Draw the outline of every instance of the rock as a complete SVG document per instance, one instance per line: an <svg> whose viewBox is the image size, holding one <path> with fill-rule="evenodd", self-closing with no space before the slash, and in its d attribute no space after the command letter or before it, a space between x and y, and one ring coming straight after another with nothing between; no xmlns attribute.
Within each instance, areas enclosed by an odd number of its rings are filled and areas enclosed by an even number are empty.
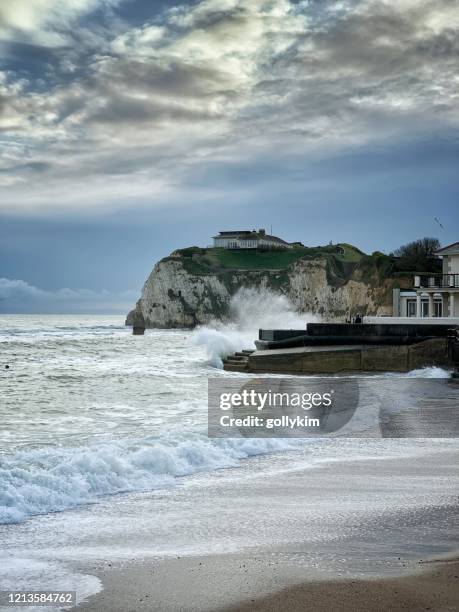
<svg viewBox="0 0 459 612"><path fill-rule="evenodd" d="M136 309L133 309L128 313L126 317L125 324L127 326L133 326L134 319L134 315L136 311Z"/></svg>
<svg viewBox="0 0 459 612"><path fill-rule="evenodd" d="M136 305L136 308L128 313L126 320L126 325L132 325L134 335L143 335L145 331L146 325L145 321L139 300Z"/></svg>

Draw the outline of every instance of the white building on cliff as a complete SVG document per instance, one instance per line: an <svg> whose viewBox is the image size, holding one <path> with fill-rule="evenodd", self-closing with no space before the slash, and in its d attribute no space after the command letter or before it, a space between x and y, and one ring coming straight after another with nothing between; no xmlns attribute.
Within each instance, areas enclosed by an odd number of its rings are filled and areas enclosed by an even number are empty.
<svg viewBox="0 0 459 612"><path fill-rule="evenodd" d="M292 245L278 237L266 234L265 228L257 230L221 231L218 235L213 237L214 245L215 248L238 249L251 249L264 248L289 249L294 247Z"/></svg>

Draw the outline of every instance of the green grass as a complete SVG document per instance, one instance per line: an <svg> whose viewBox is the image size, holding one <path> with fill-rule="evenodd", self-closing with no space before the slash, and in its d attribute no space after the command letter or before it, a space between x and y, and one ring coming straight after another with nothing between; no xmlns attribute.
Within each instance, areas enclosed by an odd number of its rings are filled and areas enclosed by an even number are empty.
<svg viewBox="0 0 459 612"><path fill-rule="evenodd" d="M205 249L194 247L179 250L184 260L184 265L188 272L196 274L202 274L213 273L219 270L283 270L296 261L304 258L311 259L322 257L334 260L344 275L352 271L355 264L365 257L363 253L351 245L345 243L338 245L332 245L313 247L298 247L287 250L230 250L222 248L213 248ZM339 251L344 248L344 253Z"/></svg>
<svg viewBox="0 0 459 612"><path fill-rule="evenodd" d="M337 258L348 262L353 262L358 263L362 258L365 254L357 248L352 245L345 243L340 243L338 246L344 249L344 255L340 254L337 254Z"/></svg>
<svg viewBox="0 0 459 612"><path fill-rule="evenodd" d="M288 250L269 250L265 251L257 250L241 250L211 249L207 250L205 258L214 262L219 267L229 269L284 269L296 261L303 258L316 258L322 256L332 256L341 261L346 262L358 263L363 255L358 249L346 244L341 245L318 247L300 247ZM344 254L337 252L337 246L344 248Z"/></svg>
<svg viewBox="0 0 459 612"><path fill-rule="evenodd" d="M299 249L272 251L248 250L237 250L213 249L213 252L207 256L214 259L218 267L229 269L283 269L308 254L306 249Z"/></svg>

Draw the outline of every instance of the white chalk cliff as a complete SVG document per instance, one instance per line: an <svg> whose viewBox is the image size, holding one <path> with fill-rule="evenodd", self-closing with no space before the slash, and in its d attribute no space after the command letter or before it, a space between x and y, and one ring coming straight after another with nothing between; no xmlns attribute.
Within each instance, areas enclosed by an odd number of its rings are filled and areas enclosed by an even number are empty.
<svg viewBox="0 0 459 612"><path fill-rule="evenodd" d="M226 319L231 298L240 287L261 288L286 295L298 311L318 314L325 320L345 320L346 316L358 312L375 315L391 314L392 304L392 287L401 285L399 281L383 276L374 257L364 256L361 262L349 262L344 266L327 252L301 257L283 267L268 269L241 269L217 266L209 256L210 250L194 248L176 251L156 264L144 285L141 295L134 309L128 315L126 322L129 326L136 323L152 328L188 328L207 323L214 319Z"/></svg>

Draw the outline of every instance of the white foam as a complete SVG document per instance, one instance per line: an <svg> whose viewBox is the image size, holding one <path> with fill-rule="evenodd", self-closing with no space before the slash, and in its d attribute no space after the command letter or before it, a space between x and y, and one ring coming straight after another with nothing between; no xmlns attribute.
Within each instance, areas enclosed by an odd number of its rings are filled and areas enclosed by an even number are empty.
<svg viewBox="0 0 459 612"><path fill-rule="evenodd" d="M445 369L435 366L430 367L426 367L410 371L407 375L408 377L425 378L448 378L451 376L451 372Z"/></svg>
<svg viewBox="0 0 459 612"><path fill-rule="evenodd" d="M0 469L0 523L13 523L20 522L33 515L62 510L95 501L100 496L131 491L140 491L173 486L177 478L201 471L237 466L240 459L275 451L293 449L297 444L283 440L267 439L240 440L234 439L209 439L203 434L194 433L175 437L165 437L160 440L116 441L98 446L43 448L19 452L12 456L3 458Z"/></svg>
<svg viewBox="0 0 459 612"><path fill-rule="evenodd" d="M211 366L222 368L222 359L237 351L254 348L254 340L258 338L258 329L305 329L308 322L318 321L317 317L309 313L298 313L286 296L266 289L242 288L231 298L229 310L229 318L226 322L214 321L206 326L199 327L192 336L192 342L205 347Z"/></svg>

